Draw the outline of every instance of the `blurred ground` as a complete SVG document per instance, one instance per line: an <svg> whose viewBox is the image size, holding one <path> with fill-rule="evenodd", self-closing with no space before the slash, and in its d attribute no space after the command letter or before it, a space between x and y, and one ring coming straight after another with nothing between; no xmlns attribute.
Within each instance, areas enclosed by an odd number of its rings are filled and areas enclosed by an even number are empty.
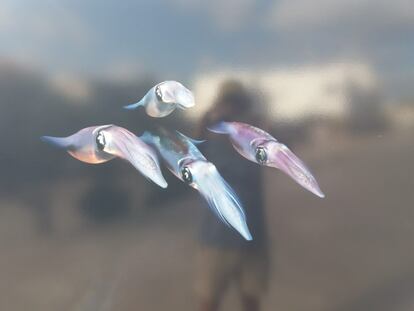
<svg viewBox="0 0 414 311"><path fill-rule="evenodd" d="M339 310L412 310L414 306L414 253L412 245L414 211L413 206L414 146L411 131L336 140L334 144L327 142L316 147L309 142L294 149L309 164L328 198L321 200L302 189L281 173L266 168L267 215L271 239L272 265L271 286L264 300L264 310ZM58 201L83 185L79 183L64 187L65 196L56 194L55 203L68 214L55 221L53 234L43 234L35 229L30 208L21 208L18 201L8 201L2 198L0 214L0 310L80 310L195 310L195 301L192 291L194 270L193 257L197 246L196 235L198 220L199 199L195 193L168 206L134 216L112 225L94 226L77 220L73 201ZM221 310L239 310L233 291Z"/></svg>

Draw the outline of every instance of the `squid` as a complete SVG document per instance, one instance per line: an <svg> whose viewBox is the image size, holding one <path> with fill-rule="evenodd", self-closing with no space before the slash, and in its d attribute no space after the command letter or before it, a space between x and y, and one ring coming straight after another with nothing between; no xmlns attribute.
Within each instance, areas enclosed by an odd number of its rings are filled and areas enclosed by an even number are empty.
<svg viewBox="0 0 414 311"><path fill-rule="evenodd" d="M238 153L247 159L260 165L276 168L281 170L288 175L300 185L319 197L324 198L325 196L321 190L316 180L307 167L287 146L279 142L272 136L263 130L248 124L237 122L220 122L208 127L208 130L215 133L228 135L231 143Z"/></svg>
<svg viewBox="0 0 414 311"><path fill-rule="evenodd" d="M135 109L141 106L146 108L146 112L149 116L158 118L167 116L177 108L182 109L192 108L195 104L194 97L191 91L189 90L180 83L175 81L164 81L152 87L142 99L137 103L124 106L124 108L130 110Z"/></svg>
<svg viewBox="0 0 414 311"><path fill-rule="evenodd" d="M252 240L252 236L248 228L246 221L246 217L242 206L236 194L226 181L222 178L214 164L213 164L206 159L196 146L200 141L193 140L178 132L171 133L161 129L158 134L146 132L140 137L146 142L156 148L170 171L180 180L191 187L197 190L206 201L211 209L218 217L222 221L227 225L234 228L247 240Z"/></svg>
<svg viewBox="0 0 414 311"><path fill-rule="evenodd" d="M94 126L85 128L70 136L66 137L58 137L44 136L40 138L45 142L66 150L69 154L80 161L92 164L97 164L109 161L117 157L121 158L129 162L141 173L156 184L163 188L167 188L167 183L162 174L156 152L153 149L132 133L124 128L113 125L103 125L101 126Z"/></svg>

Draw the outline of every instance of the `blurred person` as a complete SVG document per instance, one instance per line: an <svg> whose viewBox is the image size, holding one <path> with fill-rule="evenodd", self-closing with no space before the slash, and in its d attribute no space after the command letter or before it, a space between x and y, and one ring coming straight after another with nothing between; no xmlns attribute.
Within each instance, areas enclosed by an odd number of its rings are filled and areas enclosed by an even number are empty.
<svg viewBox="0 0 414 311"><path fill-rule="evenodd" d="M225 294L230 285L236 285L243 309L251 311L260 310L260 300L267 288L269 268L267 233L265 221L261 170L257 165L244 159L236 153L226 137L208 132L207 126L220 121L237 121L250 123L263 128L263 125L257 113L260 109L252 94L239 82L230 80L223 83L214 104L202 119L197 136L209 141L199 146L208 160L215 164L223 177L231 186L239 196L245 211L248 225L253 237L253 241L246 241L236 231L225 225L207 208L203 209L202 221L199 239L199 248L196 258L196 290L199 306L199 310L208 311L218 310Z"/></svg>

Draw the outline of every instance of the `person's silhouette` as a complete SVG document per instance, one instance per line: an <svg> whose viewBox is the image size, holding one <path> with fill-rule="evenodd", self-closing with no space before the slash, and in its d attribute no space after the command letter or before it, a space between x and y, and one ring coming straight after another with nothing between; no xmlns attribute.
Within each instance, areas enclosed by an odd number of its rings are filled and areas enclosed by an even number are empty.
<svg viewBox="0 0 414 311"><path fill-rule="evenodd" d="M207 126L220 121L239 121L261 126L260 119L251 111L254 103L253 95L241 84L235 81L227 81L222 85L217 98L211 109L205 115L201 121L198 136L208 140L206 144L201 145L200 148L210 162L215 164L222 175L239 196L245 210L248 224L253 237L253 241L246 241L237 232L226 226L206 208L203 215L200 236L200 247L197 255L196 290L201 311L217 310L225 292L231 283L236 283L244 310L254 311L260 309L260 299L267 286L268 266L267 236L264 215L262 179L260 167L244 159L235 152L226 137L210 133L206 130Z"/></svg>

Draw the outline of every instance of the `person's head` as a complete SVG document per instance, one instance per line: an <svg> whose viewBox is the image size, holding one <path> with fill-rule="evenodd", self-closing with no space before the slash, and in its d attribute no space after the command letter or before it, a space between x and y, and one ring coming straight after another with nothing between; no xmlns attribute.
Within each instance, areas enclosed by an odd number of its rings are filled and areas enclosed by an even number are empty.
<svg viewBox="0 0 414 311"><path fill-rule="evenodd" d="M212 108L212 111L215 116L220 119L224 119L229 117L233 117L236 115L242 115L249 111L251 107L252 103L252 97L249 91L245 88L241 82L234 80L227 80L221 84L216 98Z"/></svg>

